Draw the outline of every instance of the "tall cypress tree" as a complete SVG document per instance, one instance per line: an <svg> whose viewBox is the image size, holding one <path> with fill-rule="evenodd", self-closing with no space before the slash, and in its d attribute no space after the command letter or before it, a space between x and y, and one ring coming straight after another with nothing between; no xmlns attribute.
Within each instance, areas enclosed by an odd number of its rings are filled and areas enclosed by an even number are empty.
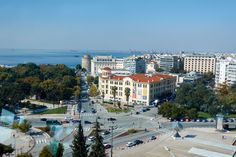
<svg viewBox="0 0 236 157"><path fill-rule="evenodd" d="M56 157L62 157L63 156L64 148L64 147L62 143L58 143L58 149L57 147Z"/></svg>
<svg viewBox="0 0 236 157"><path fill-rule="evenodd" d="M75 157L87 157L88 155L87 156L88 151L86 145L86 140L83 133L83 129L81 123L80 123L78 127L78 131L74 137L74 139L71 146L69 147L71 147L73 152L72 151L72 156Z"/></svg>
<svg viewBox="0 0 236 157"><path fill-rule="evenodd" d="M103 140L102 136L99 135L99 129L100 127L98 122L96 120L96 124L95 137L95 141L93 145L92 144L92 149L90 153L89 157L106 157L105 150L105 148L103 144Z"/></svg>

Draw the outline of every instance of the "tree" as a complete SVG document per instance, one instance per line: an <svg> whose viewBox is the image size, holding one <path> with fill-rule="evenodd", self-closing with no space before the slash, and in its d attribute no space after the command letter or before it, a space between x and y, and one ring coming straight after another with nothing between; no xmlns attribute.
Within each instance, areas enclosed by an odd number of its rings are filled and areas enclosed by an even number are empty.
<svg viewBox="0 0 236 157"><path fill-rule="evenodd" d="M125 88L125 93L127 104L128 105L130 94L130 88Z"/></svg>
<svg viewBox="0 0 236 157"><path fill-rule="evenodd" d="M99 135L99 129L100 127L98 122L96 121L95 137L95 141L91 148L91 151L89 157L106 157L105 150L105 148L103 144L103 140L102 136Z"/></svg>
<svg viewBox="0 0 236 157"><path fill-rule="evenodd" d="M168 102L166 102L162 104L158 111L158 113L163 115L163 117L165 117L175 119L181 118L183 115L183 109L179 108L176 104Z"/></svg>
<svg viewBox="0 0 236 157"><path fill-rule="evenodd" d="M31 122L25 119L26 120L22 120L24 121L20 123L19 128L23 133L24 133L28 132L31 127Z"/></svg>
<svg viewBox="0 0 236 157"><path fill-rule="evenodd" d="M115 104L115 100L117 93L117 89L119 89L115 86L112 87L113 103Z"/></svg>
<svg viewBox="0 0 236 157"><path fill-rule="evenodd" d="M96 86L93 84L90 86L89 93L89 95L93 97L98 95L98 91Z"/></svg>
<svg viewBox="0 0 236 157"><path fill-rule="evenodd" d="M97 85L98 86L99 81L99 77L97 75L94 79L93 83Z"/></svg>
<svg viewBox="0 0 236 157"><path fill-rule="evenodd" d="M0 157L1 157L5 154L10 154L15 150L10 146L12 145L5 145L0 143Z"/></svg>
<svg viewBox="0 0 236 157"><path fill-rule="evenodd" d="M63 157L64 147L62 143L58 143L58 145L56 155L55 157L62 157L62 155Z"/></svg>
<svg viewBox="0 0 236 157"><path fill-rule="evenodd" d="M102 99L102 103L103 101L104 103L105 93L103 90L101 95Z"/></svg>
<svg viewBox="0 0 236 157"><path fill-rule="evenodd" d="M94 77L89 75L88 77L87 75L87 81L90 86L94 80Z"/></svg>
<svg viewBox="0 0 236 157"><path fill-rule="evenodd" d="M44 146L42 150L39 155L39 157L53 157L53 155L50 150L48 146Z"/></svg>
<svg viewBox="0 0 236 157"><path fill-rule="evenodd" d="M156 72L157 71L158 72L162 72L165 71L161 68L157 68Z"/></svg>
<svg viewBox="0 0 236 157"><path fill-rule="evenodd" d="M87 156L88 151L86 145L86 140L83 133L83 129L81 123L80 123L78 127L78 130L74 137L74 141L73 139L72 144L70 147L72 148L72 156L75 157L87 157L88 155Z"/></svg>
<svg viewBox="0 0 236 157"><path fill-rule="evenodd" d="M79 64L76 65L76 70L81 70L82 68L83 67Z"/></svg>
<svg viewBox="0 0 236 157"><path fill-rule="evenodd" d="M28 153L21 153L23 154L18 154L17 157L33 157L32 154Z"/></svg>

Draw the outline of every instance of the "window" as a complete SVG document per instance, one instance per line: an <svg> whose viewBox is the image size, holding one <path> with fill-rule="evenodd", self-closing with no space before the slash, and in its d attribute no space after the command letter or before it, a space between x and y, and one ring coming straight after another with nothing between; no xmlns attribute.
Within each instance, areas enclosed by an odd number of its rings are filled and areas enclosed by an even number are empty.
<svg viewBox="0 0 236 157"><path fill-rule="evenodd" d="M110 81L110 84L113 84L113 81Z"/></svg>
<svg viewBox="0 0 236 157"><path fill-rule="evenodd" d="M130 85L130 83L131 82L127 81L126 80L125 85Z"/></svg>
<svg viewBox="0 0 236 157"><path fill-rule="evenodd" d="M123 85L123 83L121 82L119 82L119 85Z"/></svg>

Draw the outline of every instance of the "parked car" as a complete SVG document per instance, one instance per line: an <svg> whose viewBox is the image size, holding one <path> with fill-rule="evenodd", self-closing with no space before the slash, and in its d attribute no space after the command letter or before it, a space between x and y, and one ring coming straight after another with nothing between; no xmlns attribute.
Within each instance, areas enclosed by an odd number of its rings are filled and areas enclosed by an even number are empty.
<svg viewBox="0 0 236 157"><path fill-rule="evenodd" d="M109 121L116 121L116 119L111 117L111 118L106 119Z"/></svg>
<svg viewBox="0 0 236 157"><path fill-rule="evenodd" d="M95 140L95 136L89 136L88 139L90 141L94 141Z"/></svg>
<svg viewBox="0 0 236 157"><path fill-rule="evenodd" d="M135 114L138 115L136 114L140 114L140 112L136 112Z"/></svg>
<svg viewBox="0 0 236 157"><path fill-rule="evenodd" d="M81 113L85 113L87 111L85 110L81 110Z"/></svg>
<svg viewBox="0 0 236 157"><path fill-rule="evenodd" d="M47 118L42 118L39 120L43 121L47 121Z"/></svg>
<svg viewBox="0 0 236 157"><path fill-rule="evenodd" d="M110 134L110 132L106 130L106 131L103 132L102 135L106 135Z"/></svg>
<svg viewBox="0 0 236 157"><path fill-rule="evenodd" d="M152 136L148 139L151 140L156 140L156 137L154 136Z"/></svg>
<svg viewBox="0 0 236 157"><path fill-rule="evenodd" d="M71 122L67 120L66 120L62 120L61 123L63 124L67 124Z"/></svg>
<svg viewBox="0 0 236 157"><path fill-rule="evenodd" d="M143 141L141 140L135 140L133 143L136 145L143 144Z"/></svg>
<svg viewBox="0 0 236 157"><path fill-rule="evenodd" d="M77 119L79 120L74 119L73 121L72 119L72 123L81 123L81 120Z"/></svg>
<svg viewBox="0 0 236 157"><path fill-rule="evenodd" d="M132 142L129 142L125 145L128 147L132 147L136 145Z"/></svg>
<svg viewBox="0 0 236 157"><path fill-rule="evenodd" d="M85 120L87 121L84 121L85 124L92 124L92 122Z"/></svg>
<svg viewBox="0 0 236 157"><path fill-rule="evenodd" d="M107 149L111 148L111 145L109 144L104 144L105 149Z"/></svg>

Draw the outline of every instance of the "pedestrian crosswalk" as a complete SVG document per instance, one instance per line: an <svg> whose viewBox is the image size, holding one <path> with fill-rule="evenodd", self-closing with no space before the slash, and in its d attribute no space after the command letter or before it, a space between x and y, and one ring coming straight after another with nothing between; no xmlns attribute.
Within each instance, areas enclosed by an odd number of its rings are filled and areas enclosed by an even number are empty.
<svg viewBox="0 0 236 157"><path fill-rule="evenodd" d="M96 114L90 113L82 113L81 116L88 117L92 117L96 116Z"/></svg>
<svg viewBox="0 0 236 157"><path fill-rule="evenodd" d="M45 138L43 139L35 139L35 143L38 144L49 143L50 141L50 139Z"/></svg>

